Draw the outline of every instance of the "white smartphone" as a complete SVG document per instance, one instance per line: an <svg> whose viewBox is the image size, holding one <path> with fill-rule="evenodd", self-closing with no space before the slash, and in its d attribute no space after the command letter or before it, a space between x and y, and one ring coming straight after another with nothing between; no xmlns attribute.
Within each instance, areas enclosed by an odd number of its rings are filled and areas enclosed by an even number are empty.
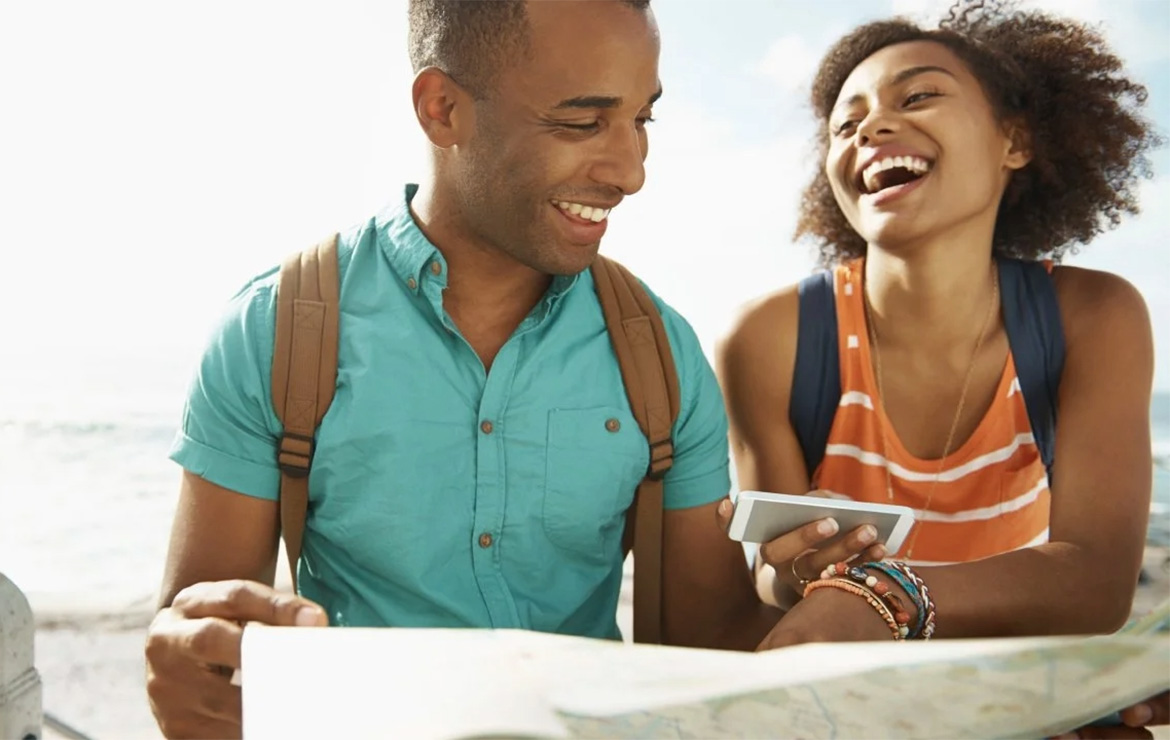
<svg viewBox="0 0 1170 740"><path fill-rule="evenodd" d="M850 500L825 498L809 495L794 495L742 490L738 496L728 531L729 538L742 542L763 543L811 522L830 517L839 523L839 532L820 546L834 542L864 524L873 525L877 531L877 541L884 544L888 552L895 553L902 545L914 521L914 511L907 506L858 502Z"/></svg>

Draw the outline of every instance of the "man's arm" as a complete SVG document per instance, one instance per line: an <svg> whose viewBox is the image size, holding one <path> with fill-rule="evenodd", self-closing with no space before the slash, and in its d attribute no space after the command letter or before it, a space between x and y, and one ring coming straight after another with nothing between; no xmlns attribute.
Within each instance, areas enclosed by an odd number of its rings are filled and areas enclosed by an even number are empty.
<svg viewBox="0 0 1170 740"><path fill-rule="evenodd" d="M729 539L718 524L716 509L722 501L701 506L665 512L663 527L663 600L664 642L676 645L753 651L783 615L779 609L762 603L756 594L741 544Z"/></svg>
<svg viewBox="0 0 1170 740"><path fill-rule="evenodd" d="M244 495L221 488L185 470L160 597L160 610L150 626L145 647L148 698L160 729L166 737L238 737L241 732L241 700L239 688L230 683L231 672L240 667L240 647L244 623L251 621L288 626L324 626L328 622L322 609L306 599L272 590L278 538L276 502Z"/></svg>
<svg viewBox="0 0 1170 740"><path fill-rule="evenodd" d="M747 650L755 649L783 612L762 602L756 592L741 543L731 540L726 533L726 521L732 509L729 499L711 500L727 492L728 434L727 415L718 383L692 332L676 330L671 341L684 365L680 370L680 385L685 395L675 442L676 463L666 478L663 557L663 606L665 639L673 644ZM784 535L769 544L769 555L790 560L836 532L818 533L816 521ZM853 536L816 556L843 559L861 550ZM760 480L740 468L741 483ZM775 415L787 419L786 404ZM790 476L786 464L775 468ZM795 492L807 490L807 479ZM782 483L797 483L796 478L788 477ZM794 469L803 475L803 462Z"/></svg>
<svg viewBox="0 0 1170 740"><path fill-rule="evenodd" d="M274 578L279 538L279 502L245 495L220 487L186 470L183 474L170 540L159 601L159 609L168 607L182 589L199 582L238 579L253 581L271 586Z"/></svg>
<svg viewBox="0 0 1170 740"><path fill-rule="evenodd" d="M239 667L243 625L251 620L279 625L323 625L328 622L322 608L295 595L275 592L271 586L277 557L279 472L276 463L276 436L280 428L270 401L274 285L271 279L252 282L233 299L206 349L188 396L181 429L170 454L184 471L160 596L160 609L149 630L145 647L148 697L159 725L166 737L227 737L240 735L240 690L229 682L232 670Z"/></svg>

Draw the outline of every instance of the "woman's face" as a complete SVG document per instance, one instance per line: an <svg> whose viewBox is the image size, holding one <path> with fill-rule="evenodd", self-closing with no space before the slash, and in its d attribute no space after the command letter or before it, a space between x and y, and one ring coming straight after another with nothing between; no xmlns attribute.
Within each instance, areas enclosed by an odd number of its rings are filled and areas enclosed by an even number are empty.
<svg viewBox="0 0 1170 740"><path fill-rule="evenodd" d="M836 201L853 228L870 244L889 249L954 233L993 233L996 211L1012 171L1026 165L1030 156L1013 145L1008 129L999 122L978 81L956 54L939 42L917 41L888 46L870 56L854 69L842 87L829 120L829 146L825 167Z"/></svg>

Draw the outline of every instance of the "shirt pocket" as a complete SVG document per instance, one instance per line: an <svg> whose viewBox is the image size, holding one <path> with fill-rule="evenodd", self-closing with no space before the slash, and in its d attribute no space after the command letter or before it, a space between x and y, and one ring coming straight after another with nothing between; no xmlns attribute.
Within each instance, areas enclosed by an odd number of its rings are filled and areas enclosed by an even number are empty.
<svg viewBox="0 0 1170 740"><path fill-rule="evenodd" d="M554 545L586 557L591 562L600 564L610 562L620 545L626 512L633 500L635 489L645 474L649 459L646 439L628 409L610 406L581 409L555 409L549 412L543 519L546 534Z"/></svg>

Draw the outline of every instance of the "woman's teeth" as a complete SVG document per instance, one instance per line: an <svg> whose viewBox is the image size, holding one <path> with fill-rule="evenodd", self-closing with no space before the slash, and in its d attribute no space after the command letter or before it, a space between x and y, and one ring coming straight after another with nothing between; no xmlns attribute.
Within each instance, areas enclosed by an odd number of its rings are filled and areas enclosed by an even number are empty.
<svg viewBox="0 0 1170 740"><path fill-rule="evenodd" d="M931 165L929 161L917 156L896 156L894 157L887 157L872 163L863 170L863 184L867 192L872 193L882 189L883 185L879 177L880 173L897 168L904 169L912 173L917 178L930 170Z"/></svg>

